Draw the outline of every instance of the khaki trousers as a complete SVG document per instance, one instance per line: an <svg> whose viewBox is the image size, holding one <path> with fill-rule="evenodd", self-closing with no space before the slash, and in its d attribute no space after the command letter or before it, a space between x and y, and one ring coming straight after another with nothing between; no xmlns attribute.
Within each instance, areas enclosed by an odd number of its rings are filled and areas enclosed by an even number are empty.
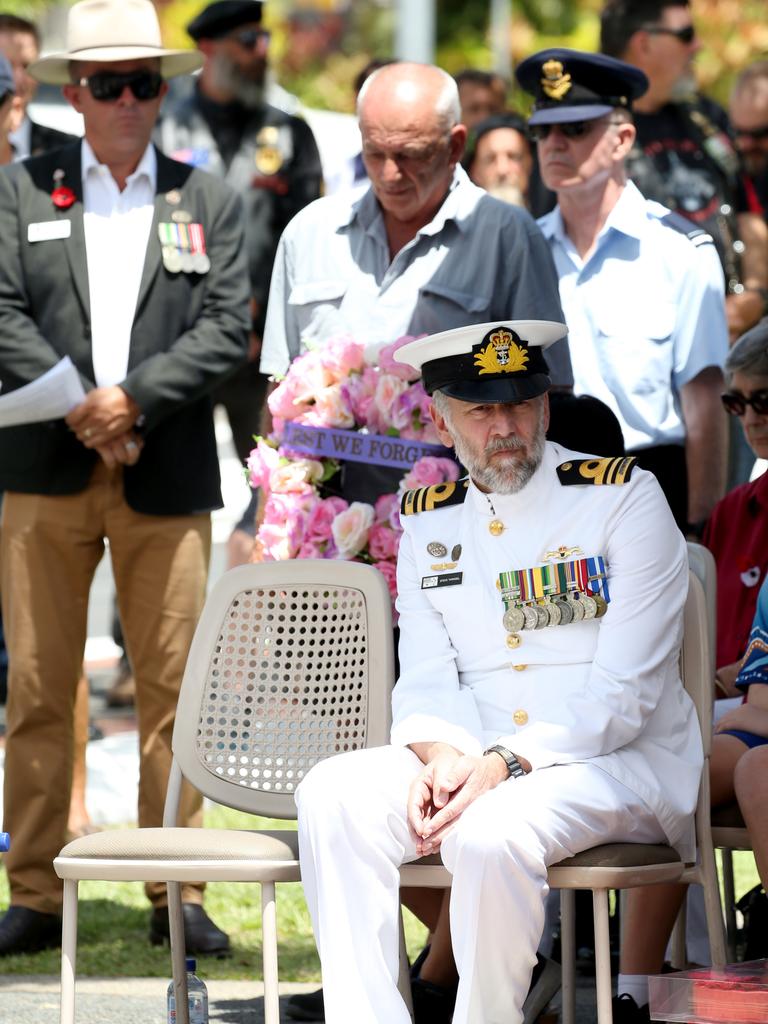
<svg viewBox="0 0 768 1024"><path fill-rule="evenodd" d="M124 501L122 469L111 470L99 463L87 488L76 495L54 496L5 493L0 547L3 617L10 663L8 692L4 792L4 827L12 836L12 849L4 858L9 878L12 903L43 912L60 912L63 890L51 863L64 843L71 789L74 699L85 647L89 588L108 539L126 645L135 676L140 752L138 819L140 826L160 826L171 759L171 739L175 709L189 647L204 599L211 540L209 515L154 516L135 513ZM201 796L189 787L182 801L178 824L201 824ZM163 884L147 884L147 895L158 906L166 902ZM183 898L193 903L202 901L202 885L184 887Z"/></svg>

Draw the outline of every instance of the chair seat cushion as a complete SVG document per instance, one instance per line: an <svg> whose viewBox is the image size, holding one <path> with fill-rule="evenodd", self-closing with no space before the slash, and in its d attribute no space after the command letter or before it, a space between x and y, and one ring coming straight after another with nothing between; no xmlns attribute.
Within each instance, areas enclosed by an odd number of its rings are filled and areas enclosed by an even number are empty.
<svg viewBox="0 0 768 1024"><path fill-rule="evenodd" d="M665 844L616 843L596 846L550 866L571 868L580 867L628 868L670 863L679 863L681 859L677 851Z"/></svg>
<svg viewBox="0 0 768 1024"><path fill-rule="evenodd" d="M741 810L737 802L732 803L712 809L711 816L711 824L713 828L736 828L745 829L746 827Z"/></svg>
<svg viewBox="0 0 768 1024"><path fill-rule="evenodd" d="M199 828L142 828L132 829L108 830L78 838L66 845L58 855L62 859L157 860L179 860L202 859L216 861L263 860L288 862L298 860L298 836L296 830L251 831Z"/></svg>

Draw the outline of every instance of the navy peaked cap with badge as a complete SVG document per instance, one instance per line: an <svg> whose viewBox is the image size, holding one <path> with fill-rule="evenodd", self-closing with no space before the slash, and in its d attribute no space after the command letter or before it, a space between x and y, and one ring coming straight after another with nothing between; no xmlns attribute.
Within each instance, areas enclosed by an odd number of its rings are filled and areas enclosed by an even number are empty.
<svg viewBox="0 0 768 1024"><path fill-rule="evenodd" d="M635 66L605 55L560 48L551 48L537 53L527 58L517 67L516 77L521 87L534 97L534 109L529 121L530 125L563 123L598 118L618 108L630 110L634 101L648 90L648 80L644 72Z"/></svg>
<svg viewBox="0 0 768 1024"><path fill-rule="evenodd" d="M203 39L215 39L245 24L262 21L262 0L217 0L203 9L187 26L187 33L196 41Z"/></svg>
<svg viewBox="0 0 768 1024"><path fill-rule="evenodd" d="M459 400L476 403L516 403L541 395L549 389L551 381L543 349L566 335L568 329L563 323L549 321L517 320L472 325L443 332L410 342L396 351L394 359L421 371L425 390L431 395L437 390Z"/></svg>

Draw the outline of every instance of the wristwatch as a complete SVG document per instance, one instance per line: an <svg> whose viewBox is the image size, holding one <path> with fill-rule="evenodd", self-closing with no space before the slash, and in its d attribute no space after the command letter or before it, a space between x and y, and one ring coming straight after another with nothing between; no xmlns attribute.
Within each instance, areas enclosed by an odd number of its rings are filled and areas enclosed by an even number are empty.
<svg viewBox="0 0 768 1024"><path fill-rule="evenodd" d="M484 756L490 753L496 753L503 759L507 767L510 778L518 778L523 777L526 773L515 754L506 747L497 744L491 746L484 751Z"/></svg>

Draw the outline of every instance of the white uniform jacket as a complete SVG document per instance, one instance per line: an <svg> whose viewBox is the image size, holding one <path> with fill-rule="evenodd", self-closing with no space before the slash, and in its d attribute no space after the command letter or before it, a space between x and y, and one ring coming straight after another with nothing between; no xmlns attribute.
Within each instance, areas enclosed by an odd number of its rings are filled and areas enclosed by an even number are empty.
<svg viewBox="0 0 768 1024"><path fill-rule="evenodd" d="M534 770L590 759L637 794L653 809L669 840L687 857L702 763L702 746L694 706L680 683L679 664L683 609L687 591L686 546L654 476L634 466L625 484L562 484L557 473L558 465L587 457L547 443L542 463L523 491L510 496L485 495L469 482L464 502L401 517L404 529L398 564L401 674L393 694L393 745L441 740L474 755L498 741L530 762ZM579 549L567 558L604 556L611 600L603 618L518 632L511 641L502 623L504 608L496 581L500 572L533 567L561 557L553 553L560 549ZM493 519L504 523L504 532L495 537L488 528ZM429 544L448 555L437 558L427 550Z"/></svg>

